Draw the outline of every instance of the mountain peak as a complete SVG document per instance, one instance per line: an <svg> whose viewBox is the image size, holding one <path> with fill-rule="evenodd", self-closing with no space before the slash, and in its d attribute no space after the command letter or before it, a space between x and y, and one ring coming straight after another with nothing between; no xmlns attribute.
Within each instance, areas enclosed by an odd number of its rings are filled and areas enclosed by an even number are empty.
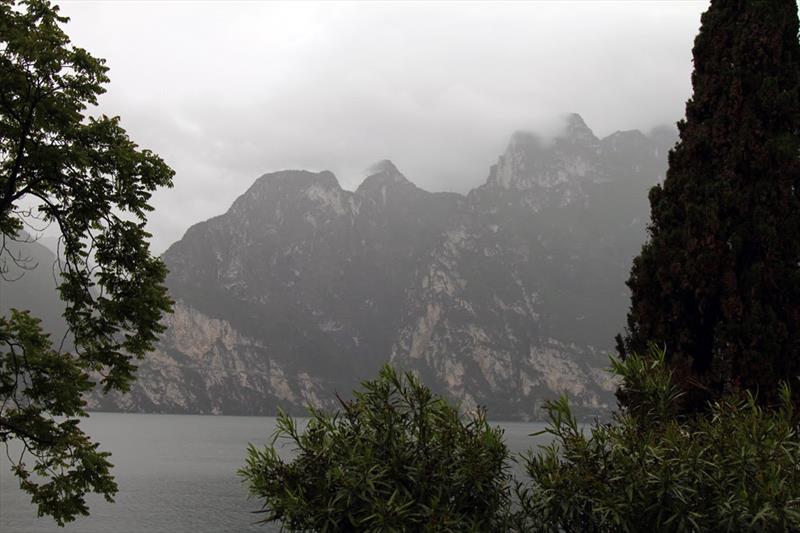
<svg viewBox="0 0 800 533"><path fill-rule="evenodd" d="M368 176L373 176L383 174L394 177L398 176L402 177L402 175L392 161L388 159L384 159L377 162L370 166L367 170Z"/></svg>
<svg viewBox="0 0 800 533"><path fill-rule="evenodd" d="M566 113L564 117L565 124L563 132L557 138L575 141L588 141L595 142L598 140L591 129L586 124L583 118L577 113Z"/></svg>
<svg viewBox="0 0 800 533"><path fill-rule="evenodd" d="M557 134L547 140L532 132L522 130L514 132L507 148L491 171L487 184L507 189L530 190L537 188L554 189L575 188L588 177L598 174L593 167L600 142L578 113L569 113L563 115L560 130Z"/></svg>
<svg viewBox="0 0 800 533"><path fill-rule="evenodd" d="M283 170L262 175L256 180L251 188L269 186L279 184L295 185L299 187L303 187L310 183L316 183L328 187L340 188L337 178L333 173L327 170L316 172L305 170Z"/></svg>
<svg viewBox="0 0 800 533"><path fill-rule="evenodd" d="M390 160L386 159L374 164L367 169L368 175L357 189L356 193L362 196L379 197L385 205L387 189L395 190L398 186L402 189L416 189L416 186L405 177Z"/></svg>
<svg viewBox="0 0 800 533"><path fill-rule="evenodd" d="M599 140L578 113L566 113L561 115L561 122L555 134L549 133L539 134L534 131L526 130L518 130L513 133L509 142L508 150L520 149L545 150L550 148L553 142L564 142L582 144L594 144Z"/></svg>
<svg viewBox="0 0 800 533"><path fill-rule="evenodd" d="M338 198L343 191L335 175L329 171L314 172L305 170L283 170L262 175L241 195L235 200L229 209L229 213L248 213L256 210L267 213L280 203L303 196L318 195L324 192L325 196Z"/></svg>

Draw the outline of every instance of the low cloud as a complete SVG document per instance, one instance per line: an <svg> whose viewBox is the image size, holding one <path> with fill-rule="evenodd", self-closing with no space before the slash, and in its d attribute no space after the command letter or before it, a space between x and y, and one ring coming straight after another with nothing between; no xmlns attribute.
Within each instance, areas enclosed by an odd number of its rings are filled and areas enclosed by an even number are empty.
<svg viewBox="0 0 800 533"><path fill-rule="evenodd" d="M160 253L195 222L220 213L262 173L288 168L334 171L345 188L355 188L372 162L390 158L412 181L429 190L465 191L481 183L513 131L520 129L548 132L562 112L579 112L598 136L633 127L645 130L680 119L690 91L691 49L706 2L584 2L478 3L377 3L69 2L61 10L73 19L66 28L75 43L108 60L111 82L99 111L119 116L136 142L157 152L176 170L175 188L154 195L155 212L149 215L155 250Z"/></svg>

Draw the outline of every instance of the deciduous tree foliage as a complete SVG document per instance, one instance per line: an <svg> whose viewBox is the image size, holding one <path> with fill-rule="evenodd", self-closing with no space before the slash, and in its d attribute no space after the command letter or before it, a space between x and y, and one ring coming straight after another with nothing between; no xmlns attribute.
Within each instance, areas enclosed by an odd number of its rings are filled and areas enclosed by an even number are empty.
<svg viewBox="0 0 800 533"><path fill-rule="evenodd" d="M163 328L158 321L171 307L163 283L166 271L161 261L151 256L145 222L149 197L156 188L171 185L172 171L156 154L137 148L120 125L118 117L86 117L87 106L94 105L108 80L105 62L72 45L60 26L68 20L45 0L32 0L20 3L0 0L0 225L3 265L16 260L4 243L19 236L25 222L55 224L60 233L59 288L74 349L63 351L61 339L51 339L39 327L39 321L22 309L0 318L0 440L10 450L14 473L19 477L22 489L30 493L40 515L51 515L60 525L88 512L84 497L87 492L97 492L110 499L116 491L107 455L80 430L79 417L85 416L82 395L98 384L105 391L125 391L134 377L135 360L149 350Z"/></svg>
<svg viewBox="0 0 800 533"><path fill-rule="evenodd" d="M680 141L669 155L669 168L664 183L650 191L651 213L650 238L634 262L628 285L633 294L625 338L617 337L620 353L645 353L649 342L665 347L677 381L688 394L683 399L686 409L699 409L726 390L744 389L755 392L759 401L769 405L778 401L779 381L787 378L796 386L800 372L800 119L800 45L798 41L798 9L794 0L712 0L694 45L693 95L686 105L686 118L679 123ZM618 396L626 403L624 387Z"/></svg>

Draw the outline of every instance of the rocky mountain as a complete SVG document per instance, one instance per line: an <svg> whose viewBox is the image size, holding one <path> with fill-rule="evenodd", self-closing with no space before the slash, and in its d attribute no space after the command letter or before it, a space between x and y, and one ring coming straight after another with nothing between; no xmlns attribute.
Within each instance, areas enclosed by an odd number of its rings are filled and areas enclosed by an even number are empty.
<svg viewBox="0 0 800 533"><path fill-rule="evenodd" d="M530 419L538 417L543 400L565 392L588 414L612 406L614 385L603 371L614 334L622 329L628 296L624 283L633 257L643 242L648 215L647 190L664 176L667 152L676 139L672 132L619 132L599 140L578 115L570 115L562 133L549 141L527 132L516 132L484 184L467 194L431 193L414 186L389 160L376 164L356 191L343 190L331 172L283 171L262 176L222 215L194 225L163 256L171 272L167 282L177 306L156 352L142 362L132 393L124 397L92 398L94 408L195 413L274 414L278 408L302 413L306 404L329 408L387 361L419 373L427 384L470 408L485 404L494 419Z"/></svg>

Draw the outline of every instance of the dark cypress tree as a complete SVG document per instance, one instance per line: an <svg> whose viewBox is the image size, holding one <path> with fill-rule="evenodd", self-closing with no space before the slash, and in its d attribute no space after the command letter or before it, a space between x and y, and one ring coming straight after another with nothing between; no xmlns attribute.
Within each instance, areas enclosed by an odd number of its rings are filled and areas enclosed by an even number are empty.
<svg viewBox="0 0 800 533"><path fill-rule="evenodd" d="M702 409L707 401L728 390L745 389L756 392L762 404L774 403L781 379L800 385L800 207L800 44L798 40L798 10L795 0L712 0L694 44L693 96L686 104L686 118L678 124L681 138L669 155L669 167L664 184L650 190L651 216L649 238L633 265L628 285L633 293L626 334L617 338L620 354L645 352L649 343L665 346L671 364L686 394L687 410ZM624 385L617 396L626 404Z"/></svg>

